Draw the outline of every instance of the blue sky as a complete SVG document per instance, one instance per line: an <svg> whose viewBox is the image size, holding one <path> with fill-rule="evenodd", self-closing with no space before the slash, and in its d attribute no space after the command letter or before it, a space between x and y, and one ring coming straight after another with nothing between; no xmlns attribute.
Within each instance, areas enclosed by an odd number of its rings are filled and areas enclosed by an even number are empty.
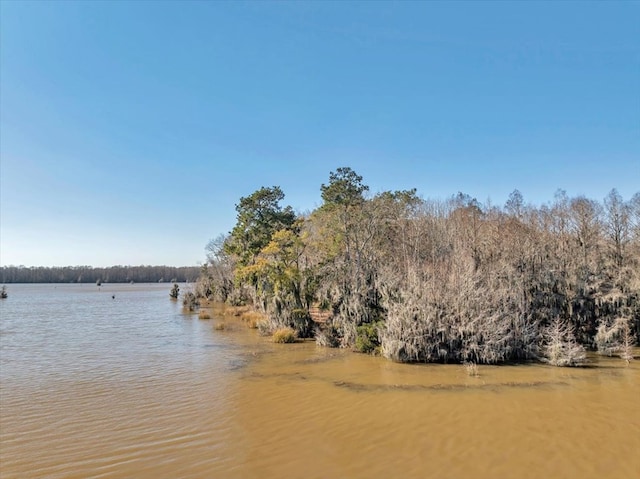
<svg viewBox="0 0 640 479"><path fill-rule="evenodd" d="M206 241L233 228L237 200L263 186L279 185L287 195L284 202L303 212L320 205L320 186L337 167L350 165L373 191L416 188L423 197L445 198L460 191L500 205L516 187L529 203L548 203L558 188L600 200L615 186L626 200L640 189L640 3L636 2L422 2L97 2L0 2L0 264L31 265L196 264L204 260Z"/></svg>

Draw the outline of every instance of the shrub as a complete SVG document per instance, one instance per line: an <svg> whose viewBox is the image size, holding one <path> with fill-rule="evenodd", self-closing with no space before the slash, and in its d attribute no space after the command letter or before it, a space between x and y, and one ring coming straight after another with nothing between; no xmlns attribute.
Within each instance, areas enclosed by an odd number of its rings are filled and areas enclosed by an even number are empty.
<svg viewBox="0 0 640 479"><path fill-rule="evenodd" d="M227 308L225 314L227 314L232 315L237 317L241 317L246 313L250 311L250 307L245 305L241 306L232 306Z"/></svg>
<svg viewBox="0 0 640 479"><path fill-rule="evenodd" d="M183 295L183 306L191 311L194 311L199 305L199 301L195 294L192 292L188 292Z"/></svg>
<svg viewBox="0 0 640 479"><path fill-rule="evenodd" d="M272 339L273 337L273 342L278 343L291 343L296 342L297 338L296 332L291 328L281 328L273 332Z"/></svg>
<svg viewBox="0 0 640 479"><path fill-rule="evenodd" d="M357 327L356 334L355 347L356 351L371 354L378 352L380 347L380 344L378 332L379 322L375 322L371 323L367 323Z"/></svg>
<svg viewBox="0 0 640 479"><path fill-rule="evenodd" d="M209 313L203 310L202 309L199 313L198 318L202 320L206 320L211 319L211 317Z"/></svg>
<svg viewBox="0 0 640 479"><path fill-rule="evenodd" d="M223 322L219 322L215 324L214 329L217 330L225 330L226 328L226 324Z"/></svg>
<svg viewBox="0 0 640 479"><path fill-rule="evenodd" d="M257 323L257 327L259 335L262 336L271 336L277 328L274 328L274 327L271 321L267 320L263 321L261 321Z"/></svg>
<svg viewBox="0 0 640 479"><path fill-rule="evenodd" d="M574 328L566 322L557 317L544 331L543 337L544 341L543 356L542 360L554 366L577 366L583 364L586 360L586 356L585 349L575 341Z"/></svg>
<svg viewBox="0 0 640 479"><path fill-rule="evenodd" d="M291 313L291 324L297 333L298 337L307 338L313 337L313 321L308 311L304 309L294 309Z"/></svg>
<svg viewBox="0 0 640 479"><path fill-rule="evenodd" d="M174 283L169 295L171 299L177 300L179 296L179 285L176 283Z"/></svg>
<svg viewBox="0 0 640 479"><path fill-rule="evenodd" d="M246 322L249 328L253 329L257 329L259 324L265 321L266 317L262 314L256 311L249 311L242 314L241 319Z"/></svg>

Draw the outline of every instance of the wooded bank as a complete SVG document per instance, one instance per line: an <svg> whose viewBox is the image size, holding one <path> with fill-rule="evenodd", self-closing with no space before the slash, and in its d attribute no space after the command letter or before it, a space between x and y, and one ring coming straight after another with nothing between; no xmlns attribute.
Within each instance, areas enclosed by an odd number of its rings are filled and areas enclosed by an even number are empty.
<svg viewBox="0 0 640 479"><path fill-rule="evenodd" d="M530 205L516 189L503 206L484 204L462 193L445 200L422 199L415 190L385 192L370 196L362 178L349 168L338 168L320 188L324 204L308 215L296 216L290 206L281 206L284 194L279 187L265 187L238 201L237 222L230 234L220 236L208 244L208 262L198 283L196 295L234 304L251 304L268 318L258 325L265 335L289 326L301 337L315 337L318 344L376 352L397 361L497 363L512 360L538 359L557 365L576 365L583 362L585 348L630 357L631 345L640 331L640 193L625 201L614 189L600 202L581 196L569 197L560 190L549 204ZM314 322L309 311L326 315L323 324Z"/></svg>
<svg viewBox="0 0 640 479"><path fill-rule="evenodd" d="M95 283L99 281L106 283L152 282L168 282L174 280L180 282L197 280L200 274L200 267L143 266L115 266L104 268L96 268L89 266L43 267L4 266L0 268L0 283Z"/></svg>

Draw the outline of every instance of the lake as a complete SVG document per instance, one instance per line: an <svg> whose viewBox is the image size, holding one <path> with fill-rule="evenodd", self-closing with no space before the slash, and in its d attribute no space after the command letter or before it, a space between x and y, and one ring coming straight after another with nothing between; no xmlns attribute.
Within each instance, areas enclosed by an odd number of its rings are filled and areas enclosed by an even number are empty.
<svg viewBox="0 0 640 479"><path fill-rule="evenodd" d="M318 348L313 342L274 345L234 317L223 317L223 307L212 309L212 320L200 320L169 299L170 284L60 284L8 285L9 298L0 301L0 472L1 478L447 478L640 478L640 360L627 365L620 359L591 356L590 368L568 369L540 365L478 366L479 377L469 376L461 365L406 365L342 350Z"/></svg>

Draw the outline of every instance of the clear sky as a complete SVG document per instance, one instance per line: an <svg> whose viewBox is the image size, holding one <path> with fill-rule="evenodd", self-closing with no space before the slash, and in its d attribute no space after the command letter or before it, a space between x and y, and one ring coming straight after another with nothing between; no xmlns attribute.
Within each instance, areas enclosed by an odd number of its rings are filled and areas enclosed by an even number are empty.
<svg viewBox="0 0 640 479"><path fill-rule="evenodd" d="M350 165L373 191L416 188L423 197L444 198L460 192L501 205L517 187L529 203L549 202L558 188L600 200L615 186L626 200L640 189L640 2L632 2L320 2L128 2L124 1L0 2L0 265L193 265L204 261L206 241L234 227L236 202L262 186L279 185L286 194L285 203L302 212L320 205L320 186L337 167Z"/></svg>

